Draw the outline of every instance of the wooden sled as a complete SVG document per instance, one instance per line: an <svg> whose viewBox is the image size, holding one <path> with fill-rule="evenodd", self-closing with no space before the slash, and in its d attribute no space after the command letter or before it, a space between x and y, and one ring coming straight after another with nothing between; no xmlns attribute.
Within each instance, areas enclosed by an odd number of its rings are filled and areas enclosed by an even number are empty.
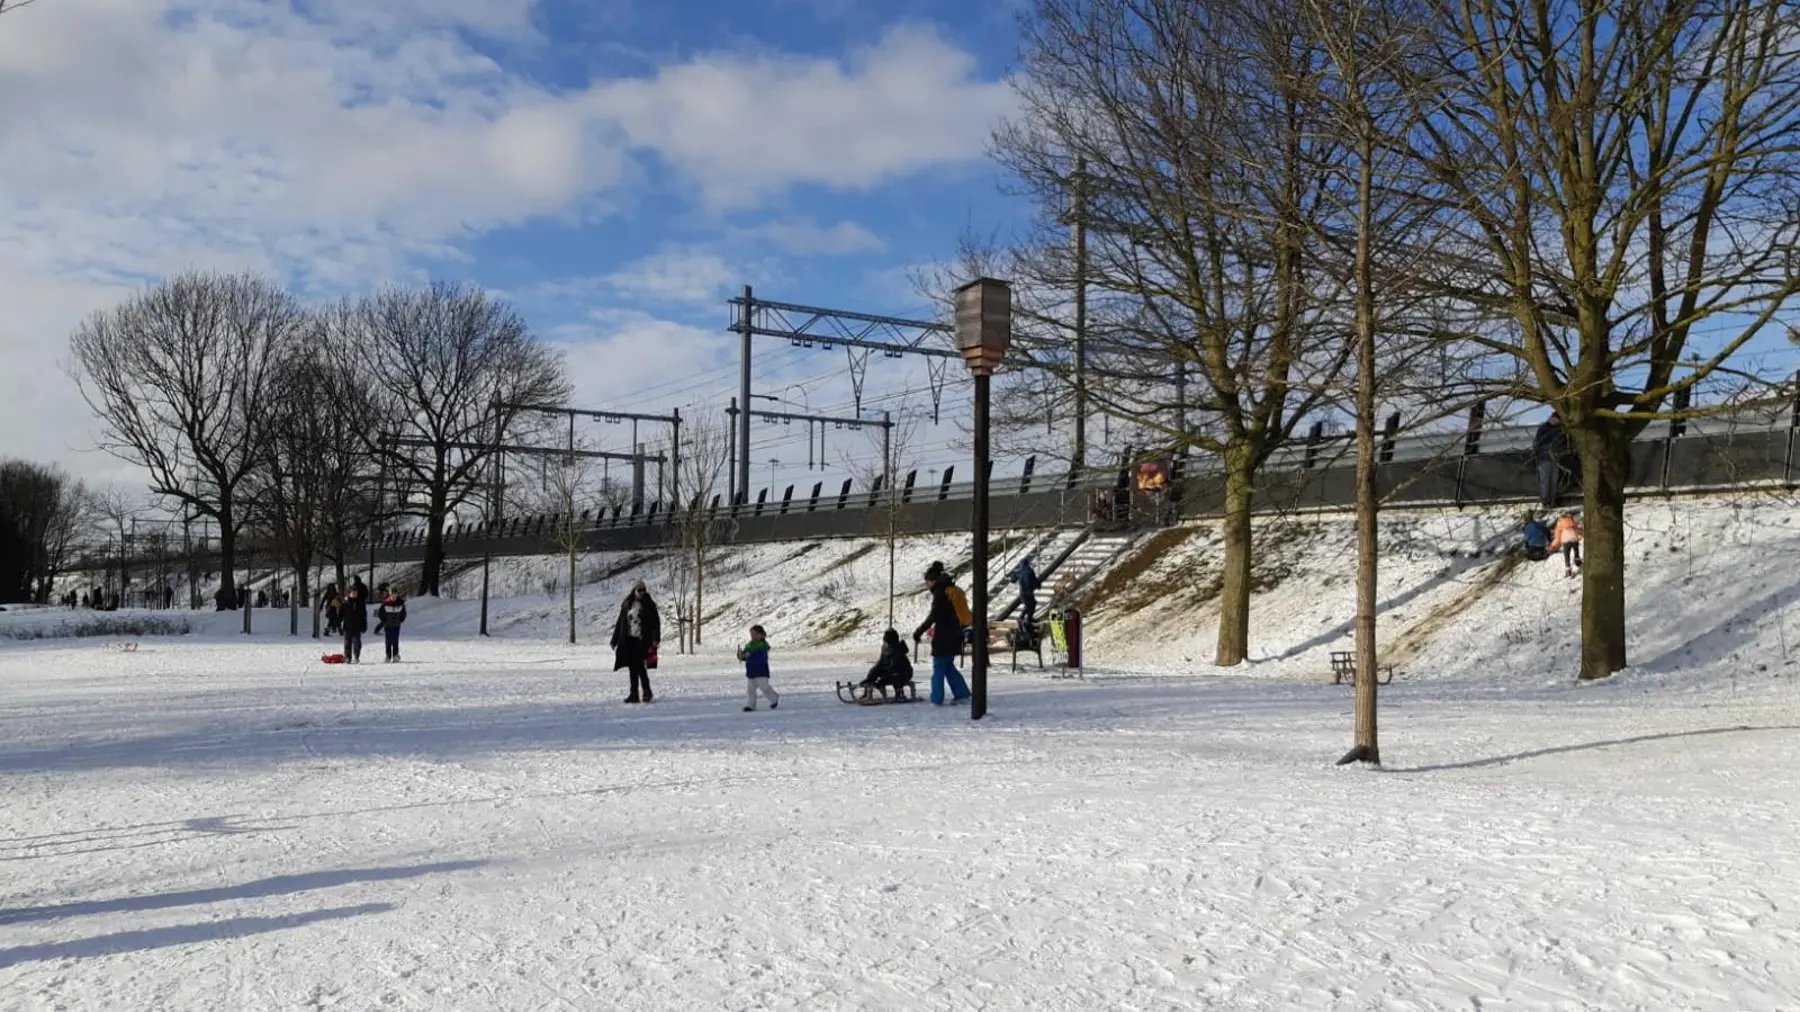
<svg viewBox="0 0 1800 1012"><path fill-rule="evenodd" d="M839 701L853 705L881 705L891 703L909 703L918 701L915 684L911 682L892 687L893 691L891 695L889 686L876 686L867 699L860 697L864 686L859 682L836 682L836 690Z"/></svg>

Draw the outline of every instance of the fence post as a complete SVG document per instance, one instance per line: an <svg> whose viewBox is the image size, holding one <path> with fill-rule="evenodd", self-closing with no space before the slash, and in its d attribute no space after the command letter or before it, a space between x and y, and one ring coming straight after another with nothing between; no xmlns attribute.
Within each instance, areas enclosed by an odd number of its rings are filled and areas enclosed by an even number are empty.
<svg viewBox="0 0 1800 1012"><path fill-rule="evenodd" d="M1687 419L1678 414L1691 408L1692 387L1685 387L1675 391L1672 407L1677 416L1669 419L1667 436L1664 440L1661 481L1661 488L1666 495L1669 491L1672 467L1672 455L1676 440L1683 436L1687 429Z"/></svg>
<svg viewBox="0 0 1800 1012"><path fill-rule="evenodd" d="M1464 456L1474 456L1480 454L1480 446L1485 417L1485 401L1475 404L1471 407L1466 430L1464 450Z"/></svg>

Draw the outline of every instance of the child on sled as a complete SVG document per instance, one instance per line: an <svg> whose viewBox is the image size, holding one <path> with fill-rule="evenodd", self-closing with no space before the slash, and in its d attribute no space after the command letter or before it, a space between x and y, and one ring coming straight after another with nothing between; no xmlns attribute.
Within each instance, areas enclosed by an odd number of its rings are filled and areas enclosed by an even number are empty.
<svg viewBox="0 0 1800 1012"><path fill-rule="evenodd" d="M889 687L897 688L912 681L913 673L906 644L896 629L889 628L885 633L880 657L861 684L862 690L859 701L871 701L878 691L885 698Z"/></svg>

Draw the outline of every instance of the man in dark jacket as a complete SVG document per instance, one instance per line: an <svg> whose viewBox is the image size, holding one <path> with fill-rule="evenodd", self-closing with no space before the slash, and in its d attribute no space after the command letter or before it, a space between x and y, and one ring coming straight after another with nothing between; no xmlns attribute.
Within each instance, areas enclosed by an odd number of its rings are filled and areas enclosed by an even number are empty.
<svg viewBox="0 0 1800 1012"><path fill-rule="evenodd" d="M341 622L345 640L344 655L347 663L359 663L363 633L368 629L368 589L358 576L353 578L352 584L345 590L339 608Z"/></svg>
<svg viewBox="0 0 1800 1012"><path fill-rule="evenodd" d="M1563 474L1562 460L1569 454L1569 441L1559 413L1553 411L1547 420L1540 425L1533 440L1533 457L1538 471L1540 504L1547 509L1556 506L1560 497Z"/></svg>
<svg viewBox="0 0 1800 1012"><path fill-rule="evenodd" d="M959 614L948 593L952 581L940 563L934 563L924 576L931 593L931 612L915 632L914 643L919 644L929 629L932 636L931 652L933 669L930 696L933 705L943 705L945 681L949 682L954 703L966 703L970 696L969 689L955 662L962 650L965 633Z"/></svg>
<svg viewBox="0 0 1800 1012"><path fill-rule="evenodd" d="M1032 632L1035 620L1036 594L1039 584L1039 578L1035 571L1030 558L1026 556L1010 574L1011 581L1017 583L1020 595L1018 625L1019 629L1028 635Z"/></svg>

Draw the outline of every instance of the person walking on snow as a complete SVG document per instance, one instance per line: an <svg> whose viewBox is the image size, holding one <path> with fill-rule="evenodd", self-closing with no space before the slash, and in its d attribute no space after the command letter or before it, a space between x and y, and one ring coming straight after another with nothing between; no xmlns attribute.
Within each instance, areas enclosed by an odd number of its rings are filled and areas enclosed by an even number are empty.
<svg viewBox="0 0 1800 1012"><path fill-rule="evenodd" d="M933 705L943 705L945 684L948 680L954 703L966 703L970 697L969 689L961 673L956 667L956 661L961 653L965 632L959 613L949 593L953 583L941 564L935 564L925 573L925 581L930 586L931 602L929 615L914 633L915 646L920 643L928 630L932 633L932 674L930 698Z"/></svg>
<svg viewBox="0 0 1800 1012"><path fill-rule="evenodd" d="M771 710L778 708L779 696L770 686L769 648L766 631L761 625L754 625L749 629L751 640L737 651L737 658L744 663L748 685L745 712L755 712L758 692L769 698Z"/></svg>
<svg viewBox="0 0 1800 1012"><path fill-rule="evenodd" d="M1533 439L1533 456L1538 472L1540 505L1546 509L1554 508L1560 499L1563 476L1562 462L1569 452L1569 441L1558 412L1552 411L1548 419L1539 426Z"/></svg>
<svg viewBox="0 0 1800 1012"><path fill-rule="evenodd" d="M391 589L386 589L376 611L378 625L383 631L385 643L385 663L399 662L400 658L400 631L407 614L404 598Z"/></svg>
<svg viewBox="0 0 1800 1012"><path fill-rule="evenodd" d="M353 578L351 586L345 590L339 609L341 625L344 635L344 655L347 663L359 663L363 635L368 629L368 589L358 576Z"/></svg>
<svg viewBox="0 0 1800 1012"><path fill-rule="evenodd" d="M610 643L615 651L615 670L629 670L630 688L626 703L648 703L654 700L648 677L648 661L660 644L660 613L642 580L634 583L632 590L622 603Z"/></svg>
<svg viewBox="0 0 1800 1012"><path fill-rule="evenodd" d="M1564 511L1557 520L1553 532L1550 548L1551 552L1560 547L1565 564L1565 578L1572 578L1582 565L1581 544L1584 533L1582 526L1572 511Z"/></svg>

